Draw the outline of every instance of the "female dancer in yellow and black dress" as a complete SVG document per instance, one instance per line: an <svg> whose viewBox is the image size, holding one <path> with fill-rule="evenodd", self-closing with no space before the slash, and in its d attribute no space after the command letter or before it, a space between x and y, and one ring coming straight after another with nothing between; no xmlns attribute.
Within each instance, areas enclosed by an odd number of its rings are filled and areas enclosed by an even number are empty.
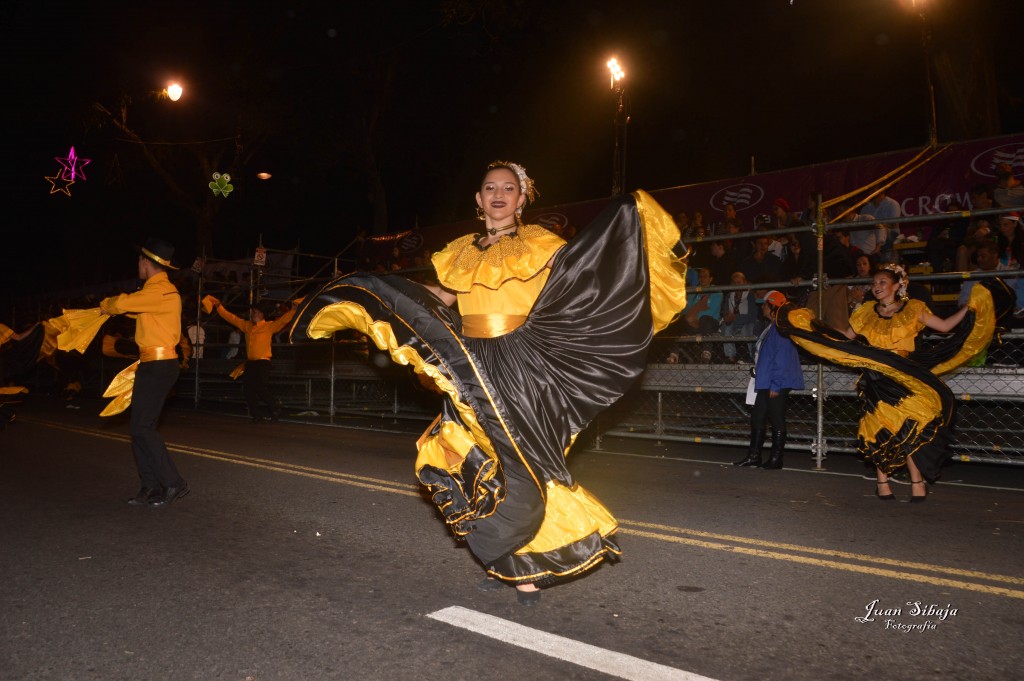
<svg viewBox="0 0 1024 681"><path fill-rule="evenodd" d="M645 193L613 200L593 224L569 244L540 226L521 223L522 209L535 196L534 184L520 165L496 161L487 171L475 200L486 231L456 239L432 258L441 287L431 290L398 276L353 275L331 282L306 304L293 327L322 338L341 328L359 329L400 363L431 380L444 396L442 413L418 442L417 474L457 537L465 539L490 576L517 586L519 602L529 605L540 599L537 589L565 576L576 575L621 552L611 536L618 526L612 515L572 478L564 459L574 439L600 411L617 400L642 372L651 335L671 322L685 304L685 267L678 254L679 232L669 216Z"/></svg>
<svg viewBox="0 0 1024 681"><path fill-rule="evenodd" d="M998 308L1006 306L1005 299L1006 286L998 280L988 280L975 287L969 303L945 320L933 314L922 301L906 298L907 274L900 265L884 264L874 273L871 287L875 300L864 304L851 314L849 327L840 333L813 321L810 309L796 309L780 316L780 326L799 346L831 362L864 370L857 387L866 408L858 427L858 450L876 469L876 495L883 500L895 499L888 476L906 465L912 486L911 502L925 501L927 493L926 481L934 482L950 455L955 403L951 391L937 376L956 368L986 347L992 337L996 319L1002 312ZM918 347L915 340L924 327L953 335L929 348Z"/></svg>

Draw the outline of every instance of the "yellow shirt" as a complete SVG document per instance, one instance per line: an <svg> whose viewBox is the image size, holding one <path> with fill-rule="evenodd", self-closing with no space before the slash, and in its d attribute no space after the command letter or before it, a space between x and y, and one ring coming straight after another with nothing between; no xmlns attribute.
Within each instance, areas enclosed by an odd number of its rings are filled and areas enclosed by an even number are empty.
<svg viewBox="0 0 1024 681"><path fill-rule="evenodd" d="M875 302L864 304L850 315L850 325L854 332L864 336L872 346L887 350L894 351L903 356L907 356L915 350L915 338L925 326L921 321L922 313L931 314L925 302L910 298L903 307L890 318L881 317L877 312Z"/></svg>
<svg viewBox="0 0 1024 681"><path fill-rule="evenodd" d="M218 313L223 319L237 328L245 334L247 355L248 360L270 360L272 356L272 345L273 335L284 329L295 315L297 308L293 307L276 320L271 322L264 320L257 323L242 319L226 310L222 305L218 305L216 309Z"/></svg>
<svg viewBox="0 0 1024 681"><path fill-rule="evenodd" d="M134 313L136 317L136 327L135 340L140 349L177 346L181 335L181 300L178 291L169 280L166 272L158 272L145 281L142 290L129 294L122 294L104 299L100 303L100 307L110 315Z"/></svg>
<svg viewBox="0 0 1024 681"><path fill-rule="evenodd" d="M538 225L522 225L515 235L503 237L489 247L481 249L476 244L477 235L467 235L448 244L444 250L433 255L432 260L442 286L456 292L459 310L463 318L463 333L478 337L495 337L513 330L523 323L551 273L547 266L551 258L565 243L562 238Z"/></svg>

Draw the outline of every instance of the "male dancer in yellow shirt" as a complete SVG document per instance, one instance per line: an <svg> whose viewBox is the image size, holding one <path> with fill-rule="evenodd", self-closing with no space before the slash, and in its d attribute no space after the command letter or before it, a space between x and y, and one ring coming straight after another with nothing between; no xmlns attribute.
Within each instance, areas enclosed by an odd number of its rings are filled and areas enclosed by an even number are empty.
<svg viewBox="0 0 1024 681"><path fill-rule="evenodd" d="M223 319L245 334L247 358L244 375L244 393L252 423L257 423L263 419L260 404L261 399L270 409L270 421L277 421L281 413L281 404L270 391L269 384L273 335L284 329L297 312L295 306L291 305L290 309L273 321L266 321L266 309L262 306L252 306L251 311L251 321L244 320L225 309L220 302L211 296L212 307Z"/></svg>
<svg viewBox="0 0 1024 681"><path fill-rule="evenodd" d="M101 310L110 315L130 313L136 316L135 341L139 348L140 363L136 373L131 403L130 433L132 449L141 483L140 491L127 502L135 506L163 507L188 494L191 490L176 468L157 426L167 395L178 379L179 365L176 350L181 334L181 300L178 291L168 278L167 269L176 269L171 263L175 247L163 240L152 238L141 248L138 263L138 275L144 282L142 289L134 293L109 297L100 302Z"/></svg>

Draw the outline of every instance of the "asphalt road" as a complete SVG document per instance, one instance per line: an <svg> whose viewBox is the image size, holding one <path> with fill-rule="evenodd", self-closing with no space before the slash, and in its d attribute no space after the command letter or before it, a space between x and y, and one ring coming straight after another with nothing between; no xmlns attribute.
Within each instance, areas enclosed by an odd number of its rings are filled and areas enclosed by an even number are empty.
<svg viewBox="0 0 1024 681"><path fill-rule="evenodd" d="M28 400L0 440L0 680L218 679L248 681L335 679L720 679L1011 679L1024 667L1024 550L1024 470L961 464L951 468L925 504L908 504L909 485L897 485L900 502L879 502L855 459L833 456L823 472L812 471L810 455L790 453L783 471L734 469L739 450L605 439L600 451L577 451L570 457L575 476L619 517L623 561L546 591L537 608L518 607L512 590L483 594L474 588L483 574L469 552L454 541L413 479L413 434L288 423L252 425L237 417L174 408L166 412L162 429L193 493L165 509L131 508L125 502L137 487L124 418L99 419L99 401L74 411L42 398Z"/></svg>

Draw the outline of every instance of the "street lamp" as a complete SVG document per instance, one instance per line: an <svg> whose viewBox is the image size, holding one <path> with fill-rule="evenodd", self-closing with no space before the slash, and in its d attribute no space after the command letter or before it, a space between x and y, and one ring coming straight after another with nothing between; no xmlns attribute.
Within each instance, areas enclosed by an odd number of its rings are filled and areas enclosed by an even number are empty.
<svg viewBox="0 0 1024 681"><path fill-rule="evenodd" d="M179 100L183 93L183 88L179 83L173 82L168 85L164 92L164 93L170 100L175 102Z"/></svg>
<svg viewBox="0 0 1024 681"><path fill-rule="evenodd" d="M621 196L624 192L624 182L627 130L629 117L626 113L624 103L625 81L625 73L617 58L613 57L607 63L610 74L610 88L616 93L616 105L614 117L615 133L615 139L613 159L613 173L612 196Z"/></svg>

